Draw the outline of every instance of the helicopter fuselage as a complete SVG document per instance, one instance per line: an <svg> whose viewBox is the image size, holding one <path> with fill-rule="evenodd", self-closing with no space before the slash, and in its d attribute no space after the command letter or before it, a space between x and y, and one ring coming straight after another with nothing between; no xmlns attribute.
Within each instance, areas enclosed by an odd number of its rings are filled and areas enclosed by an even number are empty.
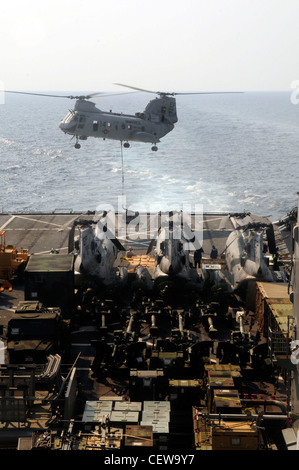
<svg viewBox="0 0 299 470"><path fill-rule="evenodd" d="M188 269L189 267L189 256L183 249L183 244L180 239L176 239L173 235L173 231L169 231L162 229L158 237L156 247L156 257L154 275L154 279L163 276L179 276L185 278L189 277Z"/></svg>
<svg viewBox="0 0 299 470"><path fill-rule="evenodd" d="M118 250L113 241L106 236L102 229L102 226L97 225L93 227L90 225L83 225L79 230L79 251L75 260L75 271L84 275L92 276L98 280L102 284L107 286L117 282L125 274L125 270L114 268L114 264L118 254Z"/></svg>
<svg viewBox="0 0 299 470"><path fill-rule="evenodd" d="M244 231L237 230L231 233L228 238L226 244L226 261L229 272L232 274L234 288L237 288L242 282L255 279L265 282L272 282L274 279L272 273L267 265L263 251L263 230L249 230Z"/></svg>
<svg viewBox="0 0 299 470"><path fill-rule="evenodd" d="M59 127L65 133L76 136L79 140L85 140L89 137L117 140L127 142L131 141L140 142L146 142L156 144L164 136L174 128L174 124L177 120L175 98L163 97L150 101L143 113L137 113L133 115L119 113L107 112L102 111L96 107L94 103L83 99L77 100L75 106L61 122Z"/></svg>

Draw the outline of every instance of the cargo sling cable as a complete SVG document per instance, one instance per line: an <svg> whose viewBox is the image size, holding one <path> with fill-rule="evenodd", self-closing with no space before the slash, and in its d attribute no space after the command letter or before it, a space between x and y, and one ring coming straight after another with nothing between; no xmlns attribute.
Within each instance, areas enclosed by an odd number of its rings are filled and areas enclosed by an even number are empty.
<svg viewBox="0 0 299 470"><path fill-rule="evenodd" d="M121 157L122 173L122 207L124 210L128 210L127 209L123 207L124 201L124 170L123 153L123 143L121 140Z"/></svg>

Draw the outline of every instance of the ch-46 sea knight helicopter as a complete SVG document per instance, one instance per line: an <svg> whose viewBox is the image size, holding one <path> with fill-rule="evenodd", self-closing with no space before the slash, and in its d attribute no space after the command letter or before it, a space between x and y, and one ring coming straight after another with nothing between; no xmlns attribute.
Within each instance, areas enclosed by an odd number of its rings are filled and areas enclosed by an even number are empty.
<svg viewBox="0 0 299 470"><path fill-rule="evenodd" d="M174 125L178 120L176 108L176 100L174 96L179 95L227 93L225 92L163 92L147 90L117 83L117 85L129 88L140 92L153 93L159 95L147 104L143 112L137 112L133 115L103 111L96 107L95 103L88 101L91 98L110 96L104 93L91 93L93 94L75 96L69 95L57 95L41 93L36 93L12 91L6 91L9 93L15 93L74 99L76 100L74 107L59 124L60 129L65 133L74 136L76 139L75 148L80 149L79 140L85 140L89 137L117 140L124 143L125 148L131 147L129 141L148 143L152 143L152 151L158 151L157 144L159 140L174 129Z"/></svg>
<svg viewBox="0 0 299 470"><path fill-rule="evenodd" d="M109 215L106 212L101 215L100 219L96 221L92 220L87 221L75 221L72 229L70 233L69 247L69 251L74 251L74 248L78 248L75 260L75 271L82 276L93 280L97 285L101 285L106 287L114 285L116 286L126 282L127 276L127 272L125 268L118 268L114 266L119 251L125 251L125 249L118 239L107 229L107 223ZM79 232L79 239L75 241L75 230L76 226Z"/></svg>
<svg viewBox="0 0 299 470"><path fill-rule="evenodd" d="M228 270L230 274L231 282L234 289L238 289L252 281L272 282L277 280L277 273L269 266L267 253L270 256L277 255L273 226L267 217L260 217L245 213L235 216L231 216L230 219L234 227L234 229L228 237L226 242L225 255Z"/></svg>
<svg viewBox="0 0 299 470"><path fill-rule="evenodd" d="M180 221L182 214L177 212L171 212L169 217L161 225L158 231L156 240L152 240L147 251L149 254L153 249L153 244L156 243L154 251L155 255L155 263L153 276L154 282L176 277L190 282L194 277L194 270L190 270L189 254L190 250L202 248L197 238L197 232L192 230L188 223Z"/></svg>

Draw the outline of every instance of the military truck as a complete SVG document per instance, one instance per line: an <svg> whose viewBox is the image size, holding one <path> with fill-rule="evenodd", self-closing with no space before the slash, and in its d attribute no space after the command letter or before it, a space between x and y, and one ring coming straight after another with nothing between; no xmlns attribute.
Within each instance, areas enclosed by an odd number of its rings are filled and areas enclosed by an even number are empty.
<svg viewBox="0 0 299 470"><path fill-rule="evenodd" d="M14 313L8 323L7 334L7 350L10 364L45 363L48 355L58 353L62 356L67 353L69 345L68 336L68 323L62 317L60 308L52 307L50 308L38 301L21 301L18 305Z"/></svg>

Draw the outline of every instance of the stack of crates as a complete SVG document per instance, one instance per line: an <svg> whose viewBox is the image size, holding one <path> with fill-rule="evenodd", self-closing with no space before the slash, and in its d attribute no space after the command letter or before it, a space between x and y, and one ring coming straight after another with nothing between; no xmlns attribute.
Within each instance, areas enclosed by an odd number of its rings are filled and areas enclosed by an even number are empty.
<svg viewBox="0 0 299 470"><path fill-rule="evenodd" d="M267 283L257 282L256 289L256 316L259 327L264 336L268 339L270 354L273 357L281 356L289 354L289 337L293 321L293 305L290 300L287 283Z"/></svg>
<svg viewBox="0 0 299 470"><path fill-rule="evenodd" d="M85 407L82 418L86 431L91 430L95 427L107 422L112 429L121 431L121 435L125 438L121 445L130 446L155 446L161 449L167 449L170 419L170 402L166 401L146 401L142 402L113 400L100 400L98 401L87 401Z"/></svg>

